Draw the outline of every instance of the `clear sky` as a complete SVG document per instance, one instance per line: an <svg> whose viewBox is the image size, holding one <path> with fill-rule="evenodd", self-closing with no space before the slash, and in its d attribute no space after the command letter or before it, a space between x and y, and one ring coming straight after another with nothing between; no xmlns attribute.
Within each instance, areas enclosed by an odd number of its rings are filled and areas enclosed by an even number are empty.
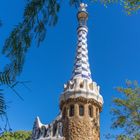
<svg viewBox="0 0 140 140"><path fill-rule="evenodd" d="M7 111L11 126L13 130L31 130L36 116L39 116L43 123L49 123L56 117L59 112L59 97L63 89L63 84L67 82L71 77L75 54L77 40L76 35L77 21L76 17L77 9L70 7L67 1L62 3L57 26L49 28L48 27L47 36L43 43L40 46L40 48L36 48L36 43L34 42L27 55L23 72L19 80L28 80L32 82L28 85L31 90L31 92L19 86L17 88L24 100L22 101L13 93L8 89L5 95L9 107ZM101 93L104 99L103 110L101 114L101 140L104 140L103 135L109 132L110 122L111 116L109 111L112 103L111 101L114 96L119 96L114 88L118 86L124 85L126 79L135 80L140 81L140 13L137 13L131 16L127 16L124 12L121 6L115 4L106 8L100 4L91 4L88 6L89 18L88 26L89 30L88 38L89 58L93 81L96 81L101 88ZM0 18L3 22L3 26L0 29L0 46L2 47L5 39L9 34L13 27L21 21L24 8L26 1L24 0L2 0L0 6ZM1 62L0 68L6 62L1 55L0 64Z"/></svg>

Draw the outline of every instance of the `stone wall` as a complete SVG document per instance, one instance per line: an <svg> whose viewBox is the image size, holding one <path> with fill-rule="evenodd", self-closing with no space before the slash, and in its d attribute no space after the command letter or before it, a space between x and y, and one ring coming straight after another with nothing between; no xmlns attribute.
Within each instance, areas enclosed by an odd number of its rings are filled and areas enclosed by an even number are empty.
<svg viewBox="0 0 140 140"><path fill-rule="evenodd" d="M63 117L62 121L63 125L63 134L65 138L65 140L100 140L99 120L99 114L100 110L98 105L94 104L91 104L91 102L84 102L86 101L82 99L77 100L77 98L75 103L75 99L70 99L70 101L65 101L67 102L63 103L62 112L63 115L66 115L61 117ZM82 116L79 115L79 105L81 105L81 103L84 107L84 115ZM74 105L74 115L72 116L69 115L69 110L70 105ZM91 117L89 116L88 107L91 106L93 107L93 117ZM65 113L63 112L64 110L66 111Z"/></svg>
<svg viewBox="0 0 140 140"><path fill-rule="evenodd" d="M94 126L93 127L93 123L88 119L84 118L84 119L75 118L71 118L66 120L65 119L64 126L64 134L65 140L99 140L99 133L98 129Z"/></svg>

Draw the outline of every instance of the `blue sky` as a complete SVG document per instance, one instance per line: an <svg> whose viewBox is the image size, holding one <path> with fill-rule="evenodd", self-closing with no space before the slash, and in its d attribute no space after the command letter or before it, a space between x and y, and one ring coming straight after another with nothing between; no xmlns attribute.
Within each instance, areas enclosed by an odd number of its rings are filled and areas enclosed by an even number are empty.
<svg viewBox="0 0 140 140"><path fill-rule="evenodd" d="M75 55L77 38L76 34L77 22L76 16L77 10L69 6L68 2L62 3L58 24L54 27L47 28L47 36L43 43L40 46L40 48L36 48L36 43L34 42L27 55L22 75L20 76L20 80L28 80L32 82L28 85L31 90L31 92L20 86L16 88L24 99L22 102L14 93L7 89L5 96L8 103L8 115L11 126L13 130L31 130L35 117L38 115L43 123L49 123L56 117L59 112L59 97L63 90L63 84L67 82L71 77ZM126 79L135 80L140 80L140 30L140 13L137 13L131 16L126 15L122 7L116 4L109 6L106 8L100 4L89 4L88 8L89 16L88 27L89 29L88 38L89 58L93 81L96 81L101 88L101 93L104 99L104 103L103 110L101 114L101 140L104 140L103 135L110 131L111 116L109 111L112 104L111 100L115 95L115 97L120 95L115 91L115 87L124 85ZM16 25L22 20L22 16L25 4L25 0L16 0L12 1L6 0L2 0L0 6L0 18L3 22L3 26L0 29L0 46L2 47L5 40L14 26ZM2 55L0 61L1 67L6 61L2 59Z"/></svg>

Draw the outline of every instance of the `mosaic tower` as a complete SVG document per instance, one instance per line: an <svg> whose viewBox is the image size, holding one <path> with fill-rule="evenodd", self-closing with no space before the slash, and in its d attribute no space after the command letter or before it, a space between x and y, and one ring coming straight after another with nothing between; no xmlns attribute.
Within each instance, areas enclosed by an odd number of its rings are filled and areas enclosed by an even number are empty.
<svg viewBox="0 0 140 140"><path fill-rule="evenodd" d="M89 63L88 59L87 38L88 29L87 26L88 14L86 10L86 5L82 3L80 6L79 11L77 15L79 25L77 30L78 38L77 48L77 52L75 60L73 73L72 78L65 86L64 84L64 91L60 99L60 108L62 112L63 124L64 136L66 140L98 140L100 139L99 120L99 114L102 108L103 101L102 97L99 92L99 87L96 83L92 81Z"/></svg>
<svg viewBox="0 0 140 140"><path fill-rule="evenodd" d="M87 38L88 28L87 26L88 14L86 10L87 5L81 2L79 10L77 14L78 23L79 23L77 30L78 41L77 44L77 50L75 59L74 68L72 73L72 77L64 86L64 90L60 97L60 108L61 112L59 116L50 124L48 125L44 125L40 122L39 118L37 118L34 125L33 134L33 140L100 140L100 113L102 109L103 102L103 98L100 94L100 87L92 80L89 62L88 57L88 51Z"/></svg>

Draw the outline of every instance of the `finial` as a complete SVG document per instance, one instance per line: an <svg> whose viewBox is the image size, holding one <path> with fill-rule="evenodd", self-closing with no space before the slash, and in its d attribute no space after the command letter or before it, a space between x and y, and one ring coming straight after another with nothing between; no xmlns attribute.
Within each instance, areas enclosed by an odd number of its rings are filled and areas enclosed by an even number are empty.
<svg viewBox="0 0 140 140"><path fill-rule="evenodd" d="M81 2L78 13L77 12L77 16L80 26L86 26L86 22L88 18L88 13L86 9L87 5L88 4L82 3Z"/></svg>
<svg viewBox="0 0 140 140"><path fill-rule="evenodd" d="M36 120L37 127L39 127L39 129L42 125L42 124L39 117L37 115Z"/></svg>
<svg viewBox="0 0 140 140"><path fill-rule="evenodd" d="M81 3L80 6L79 11L85 11L86 13L86 10L87 4L83 3Z"/></svg>

